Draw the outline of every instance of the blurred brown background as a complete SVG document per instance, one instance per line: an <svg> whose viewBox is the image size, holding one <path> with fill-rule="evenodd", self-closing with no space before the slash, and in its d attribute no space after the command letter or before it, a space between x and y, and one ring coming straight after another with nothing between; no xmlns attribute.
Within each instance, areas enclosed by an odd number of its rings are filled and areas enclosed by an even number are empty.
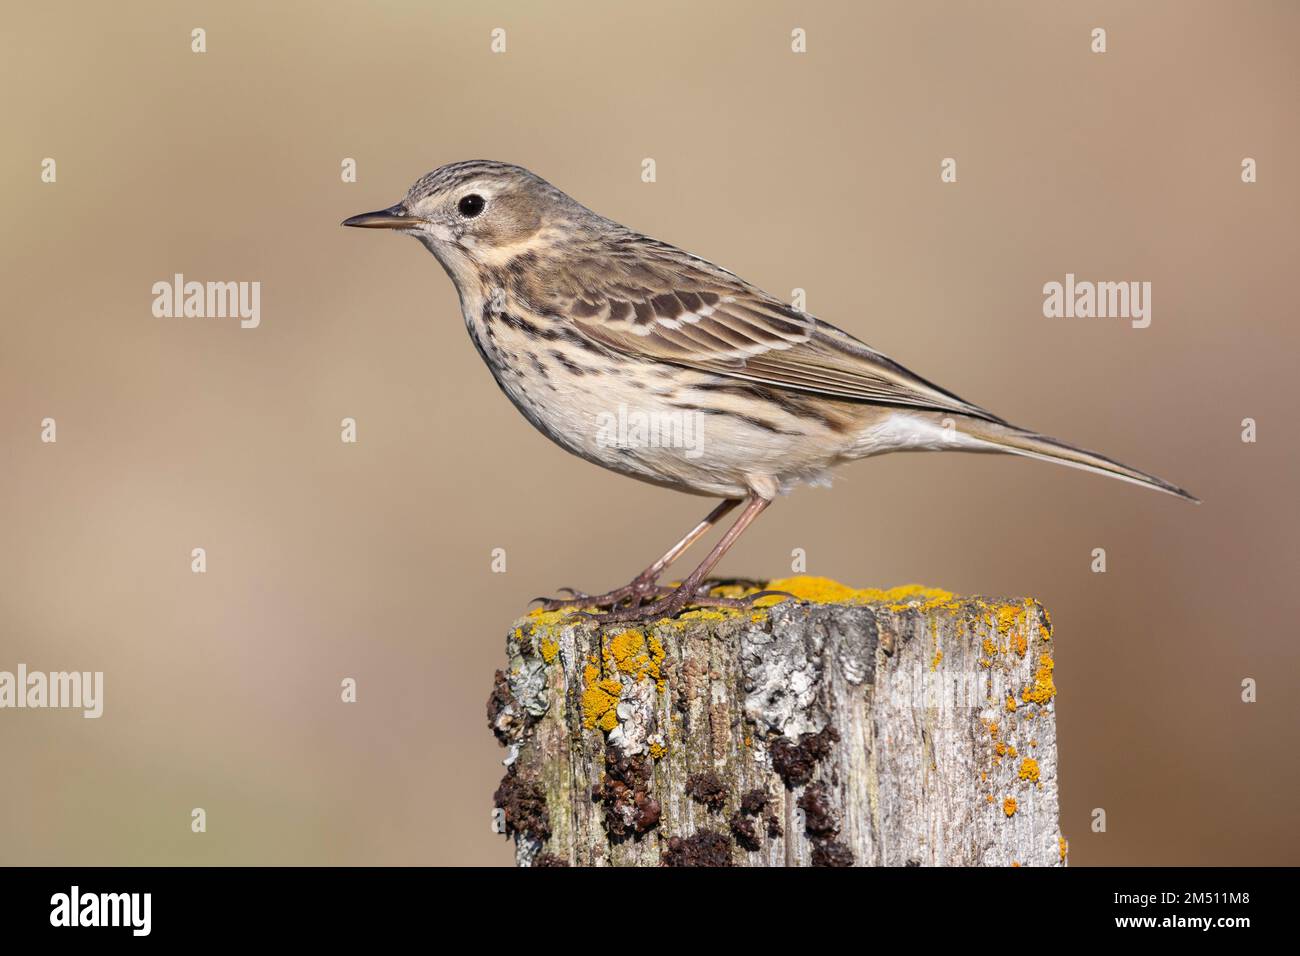
<svg viewBox="0 0 1300 956"><path fill-rule="evenodd" d="M450 282L417 242L338 228L344 216L393 203L421 173L451 160L486 157L525 164L603 214L719 262L782 297L805 287L810 309L983 407L1170 478L1206 499L1200 508L1114 481L1020 459L954 455L894 456L845 468L834 491L804 490L771 510L724 563L724 573L786 575L792 547L807 549L810 571L866 586L918 581L964 592L1036 596L1051 610L1057 631L1062 812L1073 864L1298 864L1295 436L1298 10L1292 3L977 3L213 3L11 4L0 52L7 135L0 159L5 297L1 334L0 669L104 670L105 714L98 722L67 711L0 711L0 863L508 864L512 853L488 823L501 757L482 710L510 619L531 597L567 584L595 589L621 584L709 505L603 472L549 445L501 397L467 339ZM179 272L194 280L261 280L261 328L241 331L235 319L154 319L150 286ZM1043 318L1041 287L1065 277L1153 282L1153 324ZM339 681L358 678L359 703L339 703ZM342 417L358 419L360 442L340 443ZM1109 53L1089 52L1092 27L1107 28ZM190 834L190 808L207 809L208 833ZM958 183L939 183L942 158L958 159ZM1107 548L1109 573L1089 572L1092 548ZM190 573L191 548L207 548L208 573ZM1244 677L1259 680L1259 703L1239 701ZM490 573L490 551L506 548L509 573ZM206 28L208 53L190 53L191 28ZM1259 161L1259 183L1239 181L1245 156ZM38 440L44 417L58 420L57 445ZM507 53L489 52L491 28L507 29ZM358 160L359 183L339 181L344 157ZM1259 421L1256 445L1239 440L1243 417ZM39 181L42 158L57 159L57 184ZM639 181L643 157L658 161L658 183ZM808 53L790 53L792 28L807 30ZM1108 832L1089 832L1094 807L1107 809Z"/></svg>

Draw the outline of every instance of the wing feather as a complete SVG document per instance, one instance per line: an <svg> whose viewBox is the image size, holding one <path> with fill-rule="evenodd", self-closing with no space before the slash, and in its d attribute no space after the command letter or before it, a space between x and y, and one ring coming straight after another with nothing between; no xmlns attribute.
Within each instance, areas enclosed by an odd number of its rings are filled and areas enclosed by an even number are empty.
<svg viewBox="0 0 1300 956"><path fill-rule="evenodd" d="M786 389L840 399L963 414L1002 424L999 418L920 377L836 327L790 307L725 270L664 243L629 234L615 244L570 261L538 282L548 312L568 317L578 334L612 351L647 360L666 362Z"/></svg>

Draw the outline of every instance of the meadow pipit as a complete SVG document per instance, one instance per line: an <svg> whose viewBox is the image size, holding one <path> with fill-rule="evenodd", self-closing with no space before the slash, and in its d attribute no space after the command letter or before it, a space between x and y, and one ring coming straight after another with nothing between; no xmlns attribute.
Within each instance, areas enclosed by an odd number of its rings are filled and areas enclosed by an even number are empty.
<svg viewBox="0 0 1300 956"><path fill-rule="evenodd" d="M710 595L704 580L735 541L776 496L802 483L824 481L830 469L847 461L902 450L1002 452L1055 461L1197 500L1167 482L1092 452L1019 428L927 381L832 325L797 310L714 264L605 219L524 168L487 160L448 164L417 180L401 203L347 219L342 225L395 230L416 237L435 256L456 286L469 336L505 394L536 428L568 451L612 471L681 491L724 499L710 514L631 583L606 594L548 602L610 609L601 619L623 621L672 616L688 605L733 603ZM743 500L743 512L699 566L676 589L658 585L664 569ZM699 441L664 441L658 430L632 430L644 440L609 440L609 424L615 410L634 410L638 423L679 422L685 413L703 419Z"/></svg>

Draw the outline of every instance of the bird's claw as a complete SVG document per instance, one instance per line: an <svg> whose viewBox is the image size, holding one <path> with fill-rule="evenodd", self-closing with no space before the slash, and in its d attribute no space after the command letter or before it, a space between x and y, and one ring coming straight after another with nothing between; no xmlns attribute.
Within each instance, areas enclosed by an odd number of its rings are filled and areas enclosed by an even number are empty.
<svg viewBox="0 0 1300 956"><path fill-rule="evenodd" d="M776 596L787 598L802 603L801 599L789 592L776 590L762 590L736 598L716 596L710 592L719 585L734 583L711 580L702 583L688 593L683 585L673 589L658 588L660 600L645 601L641 600L627 607L614 606L606 613L583 612L599 624L626 623L651 620L670 619L689 609L711 607L723 607L739 609L750 608L758 599Z"/></svg>
<svg viewBox="0 0 1300 956"><path fill-rule="evenodd" d="M557 588L561 592L567 592L572 596L568 598L540 598L543 610L550 611L566 608L608 608L612 610L622 604L630 602L635 607L648 598L658 597L671 592L671 588L662 587L657 584L655 579L640 577L628 584L600 595L593 595L567 587Z"/></svg>

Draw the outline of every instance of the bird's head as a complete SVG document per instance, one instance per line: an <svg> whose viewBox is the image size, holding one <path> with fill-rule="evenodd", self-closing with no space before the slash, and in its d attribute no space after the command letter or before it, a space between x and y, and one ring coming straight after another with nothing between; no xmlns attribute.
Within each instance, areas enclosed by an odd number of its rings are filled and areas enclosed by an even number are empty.
<svg viewBox="0 0 1300 956"><path fill-rule="evenodd" d="M477 160L445 165L416 180L402 201L388 208L347 218L343 226L393 230L420 238L455 278L463 266L496 266L524 250L548 228L572 225L594 215L552 185L522 167L493 161Z"/></svg>

